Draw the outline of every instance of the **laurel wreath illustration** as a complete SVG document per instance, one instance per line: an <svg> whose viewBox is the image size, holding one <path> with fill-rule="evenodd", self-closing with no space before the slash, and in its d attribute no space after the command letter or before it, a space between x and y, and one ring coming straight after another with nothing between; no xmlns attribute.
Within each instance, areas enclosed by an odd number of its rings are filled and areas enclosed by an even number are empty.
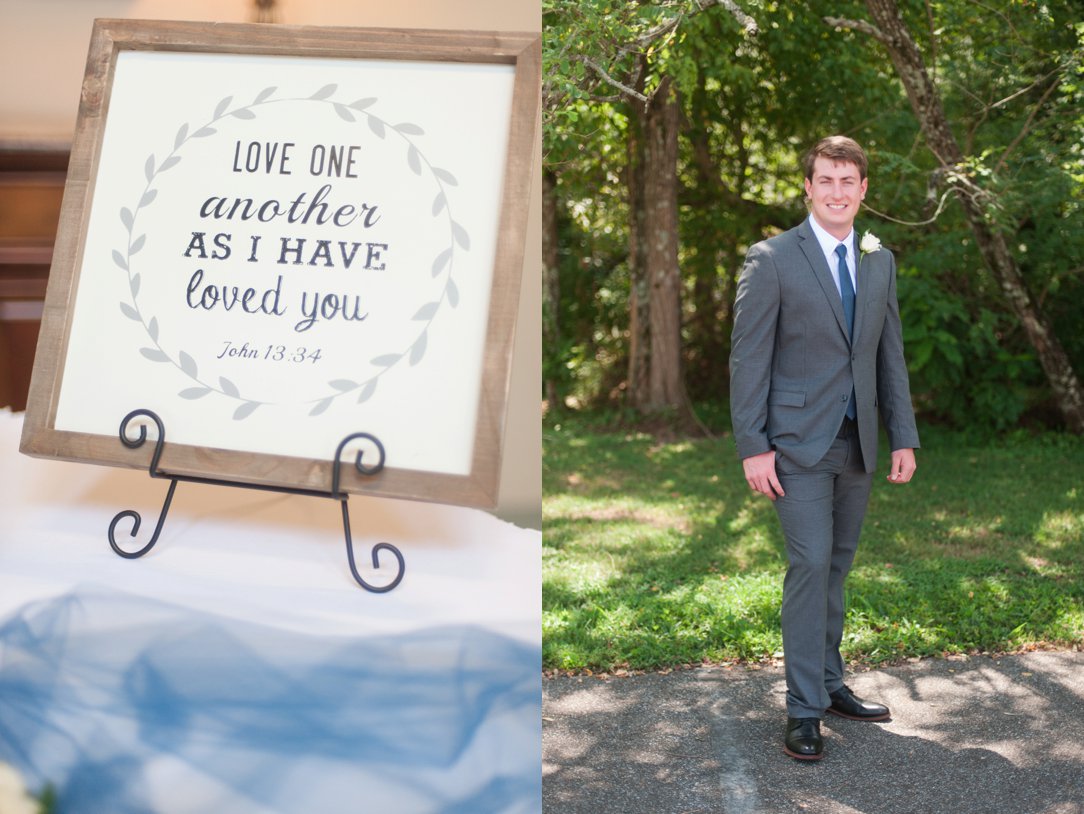
<svg viewBox="0 0 1084 814"><path fill-rule="evenodd" d="M250 104L232 107L233 95L219 101L210 120L193 131L187 123L181 125L175 137L172 151L159 163L153 153L145 161L144 172L147 182L136 207L120 209L120 219L129 236L124 250L113 249L114 263L128 274L132 302L120 301L122 314L144 326L152 345L140 348L140 353L150 361L173 364L198 386L183 389L178 394L181 398L195 400L216 393L240 403L232 414L235 421L246 418L262 405L270 403L246 398L236 383L222 376L216 383L202 379L196 361L182 349L173 356L162 347L158 319L152 315L145 315L139 306L140 273L134 269L133 259L146 245L146 233L137 236L140 213L154 203L158 190L154 187L160 176L180 164L182 148L192 140L214 136L218 131L214 124L230 118L249 120L258 117L254 109L263 105L286 102L315 102L330 106L338 117L352 124L364 119L373 136L383 140L392 133L404 142L407 167L418 177L427 172L436 183L437 191L431 207L432 218L446 218L449 237L447 246L438 253L430 265L432 278L447 274L440 297L422 305L411 319L419 324L419 331L401 351L374 357L369 363L380 371L364 380L334 379L327 382L328 394L302 403L313 404L309 416L321 415L338 399L356 392L359 405L372 398L383 375L406 359L411 367L418 364L426 353L429 328L445 302L453 309L459 304L459 293L453 277L456 251L470 251L470 235L454 218L446 189L459 185L456 177L450 172L431 163L412 138L424 135L424 130L416 124L408 122L392 124L371 112L370 108L378 101L376 97L362 98L348 104L333 100L338 88L336 84L327 84L309 97L272 99L278 87L264 88Z"/></svg>

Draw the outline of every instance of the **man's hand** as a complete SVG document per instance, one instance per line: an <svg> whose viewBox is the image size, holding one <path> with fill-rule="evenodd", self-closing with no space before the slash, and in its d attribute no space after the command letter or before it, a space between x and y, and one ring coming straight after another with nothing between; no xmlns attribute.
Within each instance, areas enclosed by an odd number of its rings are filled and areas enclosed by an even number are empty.
<svg viewBox="0 0 1084 814"><path fill-rule="evenodd" d="M747 482L754 491L767 495L773 501L779 496L784 496L784 491L777 477L775 465L775 454L774 449L764 453L743 459L743 467Z"/></svg>
<svg viewBox="0 0 1084 814"><path fill-rule="evenodd" d="M914 474L917 465L913 449L906 448L892 451L890 471L887 478L891 483L901 484L909 482Z"/></svg>

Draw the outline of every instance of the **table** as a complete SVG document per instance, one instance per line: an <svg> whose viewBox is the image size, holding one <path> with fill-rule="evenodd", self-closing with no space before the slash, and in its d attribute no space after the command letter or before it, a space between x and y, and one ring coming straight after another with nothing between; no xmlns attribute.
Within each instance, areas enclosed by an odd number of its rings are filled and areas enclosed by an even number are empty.
<svg viewBox="0 0 1084 814"><path fill-rule="evenodd" d="M16 766L33 790L54 783L62 812L130 812L259 814L297 812L535 812L541 809L541 532L514 527L478 510L365 497L350 499L358 570L371 583L383 579L371 566L369 551L379 541L394 543L407 560L401 585L384 595L365 592L350 577L336 501L180 483L158 545L142 559L129 561L112 554L106 536L109 521L124 508L144 515L140 539L149 537L168 484L140 472L29 458L17 452L22 416L0 410L0 760Z"/></svg>

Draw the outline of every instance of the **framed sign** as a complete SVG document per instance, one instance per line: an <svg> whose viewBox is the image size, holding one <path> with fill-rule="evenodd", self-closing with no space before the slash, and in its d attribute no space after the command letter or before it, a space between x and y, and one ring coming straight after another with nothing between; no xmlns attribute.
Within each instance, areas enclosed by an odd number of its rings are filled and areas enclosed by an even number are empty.
<svg viewBox="0 0 1084 814"><path fill-rule="evenodd" d="M129 450L117 439L121 420L134 409L152 409L163 421L167 441L160 468L172 474L325 490L337 444L350 433L371 433L383 442L387 466L374 478L342 478L347 491L487 507L496 503L514 324L522 269L533 148L540 100L540 36L535 34L389 30L97 20L92 37L21 446L27 454L145 469L154 445Z"/></svg>

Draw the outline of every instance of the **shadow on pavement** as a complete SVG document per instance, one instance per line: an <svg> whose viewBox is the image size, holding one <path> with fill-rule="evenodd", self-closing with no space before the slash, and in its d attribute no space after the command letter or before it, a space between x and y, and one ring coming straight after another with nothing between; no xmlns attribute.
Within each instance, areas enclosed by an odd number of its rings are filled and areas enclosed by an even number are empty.
<svg viewBox="0 0 1084 814"><path fill-rule="evenodd" d="M827 757L818 763L800 763L781 751L785 717L782 669L708 668L666 675L652 674L622 679L564 678L544 680L543 810L555 812L778 814L807 811L822 814L1084 814L1084 652L1059 652L929 661L855 675L849 683L859 695L888 704L894 712L891 722L867 723L827 716L822 727Z"/></svg>

